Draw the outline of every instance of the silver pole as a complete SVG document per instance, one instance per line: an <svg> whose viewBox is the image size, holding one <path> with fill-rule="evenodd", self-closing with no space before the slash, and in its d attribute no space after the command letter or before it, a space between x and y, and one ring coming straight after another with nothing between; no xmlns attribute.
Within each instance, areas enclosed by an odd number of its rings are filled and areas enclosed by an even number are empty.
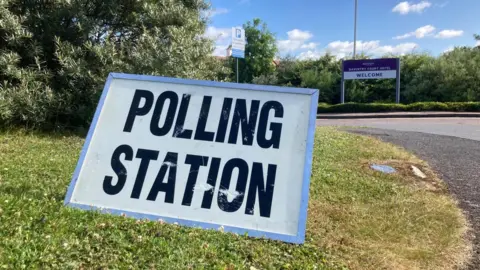
<svg viewBox="0 0 480 270"><path fill-rule="evenodd" d="M236 58L236 64L237 78L237 84L239 81L239 71L238 62L238 58Z"/></svg>
<svg viewBox="0 0 480 270"><path fill-rule="evenodd" d="M400 102L400 85L401 79L400 81L401 76L400 71L401 69L400 64L400 58L398 58L397 61L396 84L396 103L399 104Z"/></svg>
<svg viewBox="0 0 480 270"><path fill-rule="evenodd" d="M341 66L342 75L341 78L341 95L340 100L341 104L344 104L345 102L345 84L343 68L344 64L344 62L342 59Z"/></svg>
<svg viewBox="0 0 480 270"><path fill-rule="evenodd" d="M358 0L355 0L355 7L354 24L354 44L353 59L356 59L356 50L357 32L357 16L358 4Z"/></svg>

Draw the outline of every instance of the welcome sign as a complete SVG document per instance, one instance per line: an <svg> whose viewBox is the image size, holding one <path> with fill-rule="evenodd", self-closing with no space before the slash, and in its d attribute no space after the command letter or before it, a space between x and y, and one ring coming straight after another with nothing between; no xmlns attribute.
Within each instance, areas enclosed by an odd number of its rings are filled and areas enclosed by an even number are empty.
<svg viewBox="0 0 480 270"><path fill-rule="evenodd" d="M400 103L400 75L401 67L399 58L382 58L378 59L371 59L349 60L342 60L342 71L340 100L341 104L345 103L345 81L348 80L373 79L396 79L395 90L396 90L395 97L396 103Z"/></svg>
<svg viewBox="0 0 480 270"><path fill-rule="evenodd" d="M382 59L373 59L351 60L347 60L343 62L344 79L347 80L370 79L388 79L397 78L397 70L399 67L399 59L393 58L386 58Z"/></svg>
<svg viewBox="0 0 480 270"><path fill-rule="evenodd" d="M107 213L156 220L209 229L217 229L223 226L225 231L295 243L304 243L309 185L312 158L318 90L215 82L112 73L108 78L65 199L66 205L87 210L100 210Z"/></svg>

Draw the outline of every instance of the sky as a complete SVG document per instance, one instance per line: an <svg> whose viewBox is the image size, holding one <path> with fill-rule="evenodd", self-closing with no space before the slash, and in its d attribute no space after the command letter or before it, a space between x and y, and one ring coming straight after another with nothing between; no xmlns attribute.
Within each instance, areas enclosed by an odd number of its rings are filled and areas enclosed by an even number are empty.
<svg viewBox="0 0 480 270"><path fill-rule="evenodd" d="M213 9L209 12L210 22L205 35L216 41L215 55L224 56L231 37L231 27L243 25L247 21L260 18L275 35L280 56L290 55L303 59L316 58L328 52L340 58L353 55L354 25L354 0L210 0ZM480 34L480 0L415 0L411 1L393 0L358 0L357 39L357 52L367 54L373 57L391 53L399 55L412 52L425 52L435 56L452 49L456 46L475 46L476 42L472 35L476 33Z"/></svg>

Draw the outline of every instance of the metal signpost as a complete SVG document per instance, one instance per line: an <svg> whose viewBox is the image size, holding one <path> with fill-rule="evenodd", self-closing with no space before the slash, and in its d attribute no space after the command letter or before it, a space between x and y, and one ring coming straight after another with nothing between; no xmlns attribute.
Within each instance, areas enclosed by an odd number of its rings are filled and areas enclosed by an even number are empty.
<svg viewBox="0 0 480 270"><path fill-rule="evenodd" d="M65 199L65 205L86 210L99 210L106 214L123 215L139 219L161 220L170 223L206 229L222 229L227 232L295 243L304 243L311 171L317 106L319 91L315 89L295 88L182 79L165 77L111 73L107 80Z"/></svg>
<svg viewBox="0 0 480 270"><path fill-rule="evenodd" d="M400 103L400 58L383 58L381 59L372 59L352 60L348 60L342 61L342 68L341 91L341 104L345 103L345 80L375 79L396 79L396 103Z"/></svg>
<svg viewBox="0 0 480 270"><path fill-rule="evenodd" d="M237 84L239 81L239 75L238 58L245 58L245 46L246 44L245 31L243 28L239 27L233 27L232 30L232 52L231 56L236 58L236 66L237 80Z"/></svg>

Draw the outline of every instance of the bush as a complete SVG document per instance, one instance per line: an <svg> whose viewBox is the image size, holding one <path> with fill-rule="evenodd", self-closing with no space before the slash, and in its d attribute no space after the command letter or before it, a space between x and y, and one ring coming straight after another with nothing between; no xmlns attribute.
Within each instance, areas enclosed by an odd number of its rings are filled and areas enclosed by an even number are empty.
<svg viewBox="0 0 480 270"><path fill-rule="evenodd" d="M413 53L402 56L386 55L384 57L400 57L401 63L401 100L407 104L418 102L475 102L480 101L480 46L478 47L457 47L452 51L435 57L424 53ZM334 104L340 102L341 61L327 54L313 60L299 60L288 57L282 59L276 71L278 85L287 86L314 88L320 90L319 102ZM365 103L381 102L386 103L395 102L395 79L386 80L349 80L345 82L346 89L345 98L348 102ZM370 58L366 55L359 55L357 59Z"/></svg>
<svg viewBox="0 0 480 270"><path fill-rule="evenodd" d="M209 6L203 1L178 0L162 1L158 0L144 1L127 0L123 1L105 0L63 0L41 1L0 0L0 125L15 125L46 129L87 127L91 120L108 73L117 72L213 80L223 80L231 73L220 61L210 56L214 48L213 41L203 37L208 20L203 15Z"/></svg>
<svg viewBox="0 0 480 270"><path fill-rule="evenodd" d="M421 102L417 103L407 104L383 103L350 103L331 105L323 104L319 104L317 111L319 113L368 113L391 112L439 111L464 112L480 112L480 102L448 102L444 103L438 102Z"/></svg>

